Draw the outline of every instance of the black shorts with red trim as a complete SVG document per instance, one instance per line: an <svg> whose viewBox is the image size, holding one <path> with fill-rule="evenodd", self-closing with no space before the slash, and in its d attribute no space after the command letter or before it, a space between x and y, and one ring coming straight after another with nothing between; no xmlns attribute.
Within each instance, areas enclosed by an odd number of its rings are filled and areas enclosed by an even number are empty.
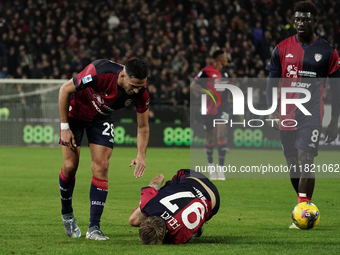
<svg viewBox="0 0 340 255"><path fill-rule="evenodd" d="M114 146L114 122L112 117L103 119L94 120L90 122L81 121L71 117L68 118L70 129L73 132L77 146L80 146L83 138L84 132L86 129L87 138L89 143L100 145L111 148L111 150ZM65 144L59 142L63 145Z"/></svg>

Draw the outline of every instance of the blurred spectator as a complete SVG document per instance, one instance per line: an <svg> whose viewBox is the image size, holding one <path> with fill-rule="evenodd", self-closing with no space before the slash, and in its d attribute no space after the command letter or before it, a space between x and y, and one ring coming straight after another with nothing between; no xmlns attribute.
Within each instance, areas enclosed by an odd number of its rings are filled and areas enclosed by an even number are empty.
<svg viewBox="0 0 340 255"><path fill-rule="evenodd" d="M147 59L150 64L149 84L155 86L150 90L155 90L153 100L157 104L161 103L181 105L188 102L186 85L209 60L209 55L220 47L228 54L230 77L266 77L264 67L270 57L270 53L278 42L296 33L292 8L295 0L241 0L181 1L169 0L165 1L123 0L91 1L87 0L29 1L1 1L0 20L0 63L1 77L57 78L70 77L74 73L81 71L88 63L98 58L105 58L124 64L126 60L132 57ZM340 44L340 17L338 13L340 2L313 0L321 10L316 30L319 35L325 38L339 50Z"/></svg>

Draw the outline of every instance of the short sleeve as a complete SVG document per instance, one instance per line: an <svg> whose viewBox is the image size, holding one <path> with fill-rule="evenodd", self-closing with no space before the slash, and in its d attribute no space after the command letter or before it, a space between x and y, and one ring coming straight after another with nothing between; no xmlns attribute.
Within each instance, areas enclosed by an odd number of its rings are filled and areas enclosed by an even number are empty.
<svg viewBox="0 0 340 255"><path fill-rule="evenodd" d="M149 186L141 189L141 193L140 206L141 211L143 212L143 210L147 203L154 197L158 194L158 191L154 188Z"/></svg>
<svg viewBox="0 0 340 255"><path fill-rule="evenodd" d="M203 69L196 75L195 79L198 78L208 78L208 76L205 70Z"/></svg>
<svg viewBox="0 0 340 255"><path fill-rule="evenodd" d="M92 63L87 66L86 66L84 70L77 74L73 79L74 84L76 89L79 91L84 89L88 87L95 87L97 83L97 72L95 67Z"/></svg>
<svg viewBox="0 0 340 255"><path fill-rule="evenodd" d="M266 67L266 70L272 73L274 73L281 74L282 72L281 62L280 59L279 50L278 46L276 46L273 51L272 54L270 61Z"/></svg>
<svg viewBox="0 0 340 255"><path fill-rule="evenodd" d="M330 58L329 62L328 71L328 75L332 74L333 73L339 69L340 67L340 58L338 53L336 49L335 48Z"/></svg>
<svg viewBox="0 0 340 255"><path fill-rule="evenodd" d="M144 113L147 109L148 111L150 99L149 94L146 88L145 90L141 96L137 99L136 99L135 103L136 109L138 113Z"/></svg>

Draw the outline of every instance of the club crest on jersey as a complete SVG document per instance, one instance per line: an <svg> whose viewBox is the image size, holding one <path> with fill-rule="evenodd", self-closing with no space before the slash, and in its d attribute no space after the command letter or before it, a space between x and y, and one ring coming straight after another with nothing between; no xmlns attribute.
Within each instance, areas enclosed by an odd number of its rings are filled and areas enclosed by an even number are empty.
<svg viewBox="0 0 340 255"><path fill-rule="evenodd" d="M317 52L314 56L316 62L318 62L322 59L322 55L318 53Z"/></svg>
<svg viewBox="0 0 340 255"><path fill-rule="evenodd" d="M127 99L124 104L126 108L128 106L132 103L133 100L131 99Z"/></svg>
<svg viewBox="0 0 340 255"><path fill-rule="evenodd" d="M91 75L88 75L82 78L83 85L84 84L85 84L92 81L92 79Z"/></svg>
<svg viewBox="0 0 340 255"><path fill-rule="evenodd" d="M287 72L286 77L289 78L291 76L293 76L293 78L297 78L297 67L294 65L288 65L287 68Z"/></svg>

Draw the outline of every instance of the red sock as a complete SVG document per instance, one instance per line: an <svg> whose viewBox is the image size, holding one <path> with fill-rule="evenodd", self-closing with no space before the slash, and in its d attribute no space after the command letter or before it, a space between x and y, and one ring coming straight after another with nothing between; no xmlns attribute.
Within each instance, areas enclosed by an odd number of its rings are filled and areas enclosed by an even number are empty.
<svg viewBox="0 0 340 255"><path fill-rule="evenodd" d="M297 194L298 198L298 203L307 202L311 202L311 198L307 197L306 194L302 193L299 193Z"/></svg>

